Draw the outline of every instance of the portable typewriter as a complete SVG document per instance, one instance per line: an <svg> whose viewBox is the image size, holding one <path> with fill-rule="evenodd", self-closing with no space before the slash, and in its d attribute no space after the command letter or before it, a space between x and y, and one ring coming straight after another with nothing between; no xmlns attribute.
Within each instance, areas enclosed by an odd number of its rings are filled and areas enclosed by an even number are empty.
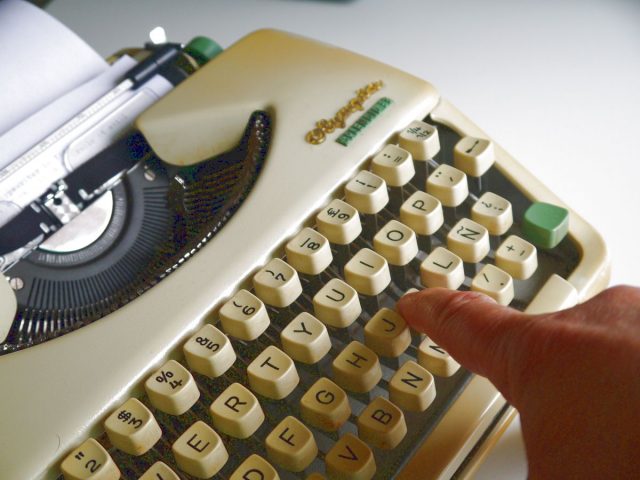
<svg viewBox="0 0 640 480"><path fill-rule="evenodd" d="M409 330L393 306L408 290L439 286L482 291L500 302L531 313L559 310L589 298L607 285L608 265L605 245L597 233L424 81L359 55L284 33L266 30L252 33L225 51L201 37L184 47L167 44L139 54L140 61L118 88L0 172L0 308L2 409L0 413L0 470L2 478L129 479L224 478L252 480L282 478L445 478L469 475L514 413L487 380L468 373L434 342ZM50 182L52 168L37 163L43 151L53 148L93 148L77 139L68 140L79 124L145 82L151 70L177 86L147 98L133 125L81 165L72 165Z"/></svg>

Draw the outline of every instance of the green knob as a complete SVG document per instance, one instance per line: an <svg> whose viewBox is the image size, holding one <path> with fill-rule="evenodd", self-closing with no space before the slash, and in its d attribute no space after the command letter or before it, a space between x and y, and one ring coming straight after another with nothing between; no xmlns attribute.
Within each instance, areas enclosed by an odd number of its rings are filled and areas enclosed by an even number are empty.
<svg viewBox="0 0 640 480"><path fill-rule="evenodd" d="M569 222L569 213L567 209L547 203L538 202L532 204L526 211L523 218L522 229L524 236L532 243L542 248L548 249L553 248L559 244L568 232Z"/></svg>
<svg viewBox="0 0 640 480"><path fill-rule="evenodd" d="M218 43L211 39L203 36L199 36L192 39L184 48L184 52L191 56L201 66L203 65L223 51L222 47Z"/></svg>

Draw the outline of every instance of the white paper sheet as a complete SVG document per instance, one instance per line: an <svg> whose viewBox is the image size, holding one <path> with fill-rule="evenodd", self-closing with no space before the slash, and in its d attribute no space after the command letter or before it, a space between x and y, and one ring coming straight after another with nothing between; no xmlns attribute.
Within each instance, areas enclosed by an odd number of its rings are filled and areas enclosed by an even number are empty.
<svg viewBox="0 0 640 480"><path fill-rule="evenodd" d="M0 0L0 136L19 122L66 93L106 70L108 66L104 60L83 41L54 18L33 5L21 0Z"/></svg>
<svg viewBox="0 0 640 480"><path fill-rule="evenodd" d="M96 77L58 98L53 99L51 103L0 135L0 170L6 166L75 115L111 89L115 87L127 70L135 65L135 61L128 56L124 56ZM0 91L4 82L0 76Z"/></svg>

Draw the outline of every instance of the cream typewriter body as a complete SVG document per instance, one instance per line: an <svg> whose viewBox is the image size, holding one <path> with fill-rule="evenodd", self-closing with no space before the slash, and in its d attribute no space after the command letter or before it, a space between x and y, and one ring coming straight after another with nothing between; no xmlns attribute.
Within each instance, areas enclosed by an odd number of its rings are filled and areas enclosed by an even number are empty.
<svg viewBox="0 0 640 480"><path fill-rule="evenodd" d="M134 124L161 163L179 172L189 168L197 184L198 166L236 149L249 158L238 178L254 168L255 176L237 196L236 207L216 225L195 226L196 235L156 280L108 314L66 334L0 356L1 409L0 414L0 476L4 479L59 478L139 478L159 460L168 468L143 478L208 478L219 472L223 478L270 478L268 461L282 478L303 478L315 472L337 478L447 478L470 473L514 413L488 380L467 373L441 351L441 360L453 370L434 368L423 339L414 333L386 339L372 326L379 310L392 317L394 303L406 290L451 281L454 288L469 289L485 265L496 265L515 295L487 287L486 291L531 313L564 309L588 298L607 286L608 266L605 245L596 232L450 104L429 83L372 60L336 48L275 31L258 31L244 38L206 64L143 113ZM536 249L537 268L525 273L497 258L497 252L513 234L521 242L524 211L537 201L568 209L568 235L556 246ZM487 251L476 259L450 238L487 191L509 200L514 224L485 230ZM212 403L236 382L252 392L263 415L231 428L216 416ZM347 414L333 426L324 424L303 401L320 377L330 379L332 387L347 394ZM317 301L318 291L339 281L342 295L353 287L361 313L345 320L345 308L326 315ZM148 440L135 440L126 427L123 403L137 397L150 414ZM426 206L411 197L425 191L440 201L444 219L430 232L425 218L401 212L403 205ZM5 326L25 307L18 301L10 270L0 284L0 315ZM307 320L324 332L317 345L298 345L291 325L304 313L317 318ZM411 364L431 380L422 397L397 390ZM461 283L447 273L427 271L439 246L460 263ZM272 345L280 350L257 363L284 361L288 372L278 379L262 378L254 360ZM371 405L379 405L399 425L378 431L364 420ZM458 201L452 187L432 177L440 167L451 181L465 169L469 191ZM262 311L268 316L248 327L226 310L234 305ZM366 357L375 367L359 376L338 362ZM386 245L379 233L393 243L396 234L408 237L419 246L418 251ZM466 136L471 164L461 164L453 149ZM494 149L488 167L479 167L472 148ZM236 356L205 356L207 342L218 350L234 351ZM188 198L182 208L198 209L197 196ZM480 215L464 228L486 225ZM142 170L143 182L153 183L153 176ZM247 464L261 472L250 476Z"/></svg>

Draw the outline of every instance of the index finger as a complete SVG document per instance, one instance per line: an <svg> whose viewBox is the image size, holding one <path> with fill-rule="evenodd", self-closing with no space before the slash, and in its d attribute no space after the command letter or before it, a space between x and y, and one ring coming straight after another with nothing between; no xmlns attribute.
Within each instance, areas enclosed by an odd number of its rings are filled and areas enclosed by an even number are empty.
<svg viewBox="0 0 640 480"><path fill-rule="evenodd" d="M397 309L411 327L418 331L425 333L466 368L490 379L507 397L509 381L509 365L523 338L522 333L530 317L510 308L501 306L485 295L477 292L461 292L438 288L429 288L419 292L405 295L397 302Z"/></svg>

